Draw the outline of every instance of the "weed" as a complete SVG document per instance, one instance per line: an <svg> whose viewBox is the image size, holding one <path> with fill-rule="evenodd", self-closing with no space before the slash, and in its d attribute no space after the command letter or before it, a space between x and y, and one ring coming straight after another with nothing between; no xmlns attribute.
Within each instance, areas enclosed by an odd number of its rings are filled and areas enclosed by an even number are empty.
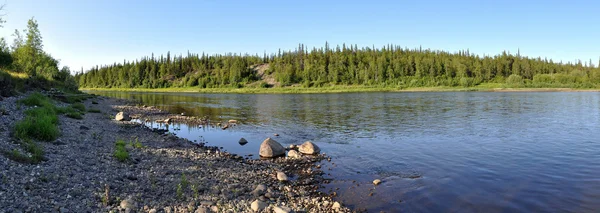
<svg viewBox="0 0 600 213"><path fill-rule="evenodd" d="M181 200L183 197L183 190L181 182L180 184L178 184L176 192L177 194L177 199Z"/></svg>
<svg viewBox="0 0 600 213"><path fill-rule="evenodd" d="M45 141L51 141L56 139L59 135L59 131L56 125L57 121L56 115L52 116L42 116L38 117L28 116L24 120L20 121L15 124L14 132L16 137L20 139L27 139L32 138Z"/></svg>
<svg viewBox="0 0 600 213"><path fill-rule="evenodd" d="M141 148L143 148L143 144L142 146L141 142L139 142L138 138L135 138L135 142L131 141L130 144L132 147L140 149Z"/></svg>

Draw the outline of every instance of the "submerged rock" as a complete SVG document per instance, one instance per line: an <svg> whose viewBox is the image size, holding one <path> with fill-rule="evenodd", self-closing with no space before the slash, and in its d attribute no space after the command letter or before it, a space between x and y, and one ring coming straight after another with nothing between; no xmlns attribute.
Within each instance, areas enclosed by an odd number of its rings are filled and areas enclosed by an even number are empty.
<svg viewBox="0 0 600 213"><path fill-rule="evenodd" d="M298 151L294 150L290 150L289 152L288 150L288 154L287 157L290 158L294 159L295 158L300 158L301 156L301 155Z"/></svg>
<svg viewBox="0 0 600 213"><path fill-rule="evenodd" d="M131 117L127 114L123 112L119 112L115 117L115 120L118 121L130 121L131 119Z"/></svg>
<svg viewBox="0 0 600 213"><path fill-rule="evenodd" d="M285 149L281 144L274 140L270 138L267 138L267 139L263 141L260 147L259 154L262 157L272 158L273 157L284 156L285 154Z"/></svg>
<svg viewBox="0 0 600 213"><path fill-rule="evenodd" d="M298 151L304 154L312 155L317 154L320 152L320 148L315 144L309 141L306 141L306 142L299 146Z"/></svg>
<svg viewBox="0 0 600 213"><path fill-rule="evenodd" d="M241 138L239 141L240 146L241 145L244 145L248 143L248 142L245 138Z"/></svg>

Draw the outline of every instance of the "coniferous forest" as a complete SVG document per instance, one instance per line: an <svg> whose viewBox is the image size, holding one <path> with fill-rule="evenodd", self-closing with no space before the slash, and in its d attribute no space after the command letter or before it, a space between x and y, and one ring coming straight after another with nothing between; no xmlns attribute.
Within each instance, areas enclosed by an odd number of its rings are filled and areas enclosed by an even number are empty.
<svg viewBox="0 0 600 213"><path fill-rule="evenodd" d="M467 51L449 52L418 48L414 49L403 48L399 46L389 45L379 48L372 47L342 46L331 47L326 43L324 47L308 49L302 44L292 51L280 51L272 54L256 55L227 54L221 55L192 54L171 56L169 52L165 55L145 57L135 61L126 61L98 67L74 75L80 87L89 88L159 88L182 87L215 88L234 87L232 88L286 86L319 87L337 85L350 85L396 87L402 88L411 87L435 87L439 86L460 87L471 87L486 83L500 84L509 87L550 87L597 88L600 84L600 69L596 68L591 61L572 63L557 62L543 58L531 58L505 52L494 56L480 56ZM261 70L256 67L265 68Z"/></svg>

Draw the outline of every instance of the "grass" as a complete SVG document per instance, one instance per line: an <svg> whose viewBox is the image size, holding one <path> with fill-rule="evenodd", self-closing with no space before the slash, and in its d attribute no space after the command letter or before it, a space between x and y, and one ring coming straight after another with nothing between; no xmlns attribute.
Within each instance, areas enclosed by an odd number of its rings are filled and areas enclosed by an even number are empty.
<svg viewBox="0 0 600 213"><path fill-rule="evenodd" d="M139 142L138 138L135 138L135 143L134 141L130 141L130 145L131 147L139 149L145 147L140 143L142 142Z"/></svg>
<svg viewBox="0 0 600 213"><path fill-rule="evenodd" d="M102 112L98 109L91 108L87 110L89 111L87 112L92 113L100 113Z"/></svg>
<svg viewBox="0 0 600 213"><path fill-rule="evenodd" d="M84 118L83 117L81 113L79 112L70 112L65 114L67 117L80 120Z"/></svg>
<svg viewBox="0 0 600 213"><path fill-rule="evenodd" d="M127 161L129 158L129 154L125 146L126 146L126 142L123 140L120 139L116 141L115 146L114 156L118 161L123 162Z"/></svg>
<svg viewBox="0 0 600 213"><path fill-rule="evenodd" d="M75 103L70 106L75 109L80 111L81 112L85 112L86 110L85 106L81 103Z"/></svg>

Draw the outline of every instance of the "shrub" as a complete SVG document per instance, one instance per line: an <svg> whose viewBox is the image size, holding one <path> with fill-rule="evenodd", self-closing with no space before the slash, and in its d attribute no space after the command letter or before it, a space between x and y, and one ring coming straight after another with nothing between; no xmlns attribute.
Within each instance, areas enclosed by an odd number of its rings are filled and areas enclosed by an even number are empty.
<svg viewBox="0 0 600 213"><path fill-rule="evenodd" d="M524 82L523 78L519 75L515 74L511 74L506 80L506 83L510 85L522 85Z"/></svg>

